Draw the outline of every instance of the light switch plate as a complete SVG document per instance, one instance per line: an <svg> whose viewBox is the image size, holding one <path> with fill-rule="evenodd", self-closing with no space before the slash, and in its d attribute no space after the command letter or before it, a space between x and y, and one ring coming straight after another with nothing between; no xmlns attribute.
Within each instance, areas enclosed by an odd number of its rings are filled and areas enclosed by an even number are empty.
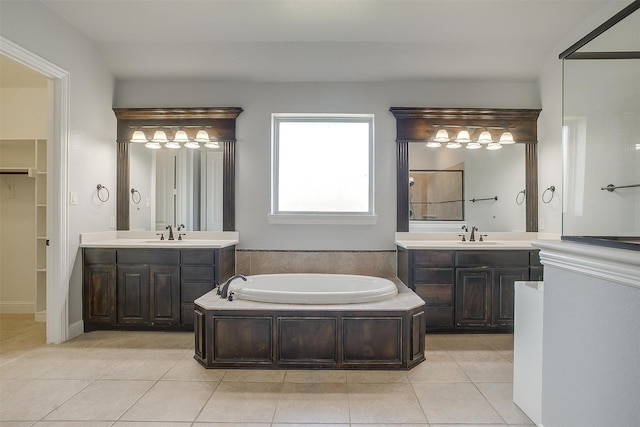
<svg viewBox="0 0 640 427"><path fill-rule="evenodd" d="M77 192L70 192L70 196L69 201L70 199L70 205L77 205Z"/></svg>

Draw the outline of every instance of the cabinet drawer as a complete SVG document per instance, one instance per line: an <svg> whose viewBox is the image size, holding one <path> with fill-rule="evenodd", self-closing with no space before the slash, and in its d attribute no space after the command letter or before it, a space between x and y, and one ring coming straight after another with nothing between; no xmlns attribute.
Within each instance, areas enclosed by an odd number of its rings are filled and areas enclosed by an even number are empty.
<svg viewBox="0 0 640 427"><path fill-rule="evenodd" d="M192 280L201 281L207 281L214 282L215 278L215 267L199 266L192 266L190 267L181 267L181 277L183 281L185 280L194 281Z"/></svg>
<svg viewBox="0 0 640 427"><path fill-rule="evenodd" d="M185 264L214 265L215 263L215 249L183 249L181 252L181 264Z"/></svg>
<svg viewBox="0 0 640 427"><path fill-rule="evenodd" d="M85 248L83 251L83 261L85 265L90 265L101 264L108 265L116 263L116 249L101 249Z"/></svg>
<svg viewBox="0 0 640 427"><path fill-rule="evenodd" d="M428 284L432 283L437 284L454 284L454 268L414 268L413 282L417 285L420 284Z"/></svg>
<svg viewBox="0 0 640 427"><path fill-rule="evenodd" d="M529 262L531 266L542 266L541 262L540 261L539 251L531 251L530 254L530 260Z"/></svg>
<svg viewBox="0 0 640 427"><path fill-rule="evenodd" d="M456 251L456 267L463 267L490 266L492 267L501 266L529 266L529 251L525 250L501 251L488 250L478 251L465 251Z"/></svg>
<svg viewBox="0 0 640 427"><path fill-rule="evenodd" d="M427 332L428 332L430 328L446 328L451 329L454 325L454 307L427 307L425 311L426 324Z"/></svg>
<svg viewBox="0 0 640 427"><path fill-rule="evenodd" d="M117 252L117 264L135 264L178 265L180 261L180 250L165 250L153 249L149 250L143 249L119 249Z"/></svg>
<svg viewBox="0 0 640 427"><path fill-rule="evenodd" d="M213 282L184 282L183 280L181 287L181 303L193 303L194 300L202 296L212 290L214 285Z"/></svg>
<svg viewBox="0 0 640 427"><path fill-rule="evenodd" d="M427 266L425 267L434 266L441 266L448 267L454 265L454 251L440 251L418 250L413 253L414 259L413 257L414 266L418 267Z"/></svg>
<svg viewBox="0 0 640 427"><path fill-rule="evenodd" d="M416 284L415 293L424 300L427 305L453 305L454 301L454 288L453 284Z"/></svg>

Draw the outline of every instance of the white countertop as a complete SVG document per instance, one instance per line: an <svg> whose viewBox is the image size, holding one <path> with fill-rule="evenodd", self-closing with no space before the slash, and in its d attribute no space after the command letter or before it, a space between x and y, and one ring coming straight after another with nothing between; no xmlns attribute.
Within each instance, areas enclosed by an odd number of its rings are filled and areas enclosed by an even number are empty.
<svg viewBox="0 0 640 427"><path fill-rule="evenodd" d="M541 233L531 232L476 232L476 241L472 242L468 241L461 241L460 233L454 232L434 232L430 233L398 232L395 237L395 244L406 249L462 250L531 250L536 248L530 242L543 236L546 238L556 238L556 236ZM482 243L479 239L480 234L484 235ZM470 233L464 233L468 239Z"/></svg>
<svg viewBox="0 0 640 427"><path fill-rule="evenodd" d="M106 232L84 233L80 235L80 247L85 248L223 248L235 245L239 243L239 232L212 232L186 231L183 240L177 240L178 233L174 230L175 240L161 240L156 231L108 231Z"/></svg>

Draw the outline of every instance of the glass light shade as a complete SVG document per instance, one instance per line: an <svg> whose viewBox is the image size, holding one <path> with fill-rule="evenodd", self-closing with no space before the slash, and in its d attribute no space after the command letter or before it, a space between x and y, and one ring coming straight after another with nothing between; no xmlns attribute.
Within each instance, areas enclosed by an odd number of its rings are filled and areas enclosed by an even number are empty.
<svg viewBox="0 0 640 427"><path fill-rule="evenodd" d="M493 142L492 137L489 131L482 131L480 135L477 142L480 143L489 143Z"/></svg>
<svg viewBox="0 0 640 427"><path fill-rule="evenodd" d="M446 144L446 148L453 149L461 148L463 146L458 142L450 142Z"/></svg>
<svg viewBox="0 0 640 427"><path fill-rule="evenodd" d="M494 142L492 142L488 144L486 148L488 150L498 150L502 148L502 146L500 143Z"/></svg>
<svg viewBox="0 0 640 427"><path fill-rule="evenodd" d="M514 144L515 142L511 133L512 132L505 132L500 136L499 143L502 144Z"/></svg>
<svg viewBox="0 0 640 427"><path fill-rule="evenodd" d="M175 134L173 141L175 142L179 142L184 143L188 142L189 140L187 133L183 130L178 130Z"/></svg>
<svg viewBox="0 0 640 427"><path fill-rule="evenodd" d="M206 130L199 130L197 133L195 140L197 142L203 142L205 143L210 141L209 136Z"/></svg>
<svg viewBox="0 0 640 427"><path fill-rule="evenodd" d="M134 131L134 132L130 141L130 142L135 143L146 143L147 139L143 131L137 130L138 131Z"/></svg>
<svg viewBox="0 0 640 427"><path fill-rule="evenodd" d="M161 147L161 145L157 142L147 142L146 144L145 142L145 147L151 149L160 149Z"/></svg>
<svg viewBox="0 0 640 427"><path fill-rule="evenodd" d="M430 141L426 143L426 147L431 148L437 148L442 146L442 144L440 142Z"/></svg>
<svg viewBox="0 0 640 427"><path fill-rule="evenodd" d="M640 143L636 143L635 146L635 150L640 150Z"/></svg>
<svg viewBox="0 0 640 427"><path fill-rule="evenodd" d="M461 130L458 134L455 140L455 142L462 143L467 143L471 142L470 136L468 131L464 130Z"/></svg>
<svg viewBox="0 0 640 427"><path fill-rule="evenodd" d="M450 141L447 130L443 129L439 129L434 139L434 141L440 143L444 142L448 142Z"/></svg>
<svg viewBox="0 0 640 427"><path fill-rule="evenodd" d="M165 143L165 147L173 149L178 149L181 147L179 143L174 140L175 141Z"/></svg>
<svg viewBox="0 0 640 427"><path fill-rule="evenodd" d="M220 148L220 144L216 141L210 141L208 142L207 142L203 145L207 148L211 148L215 149Z"/></svg>
<svg viewBox="0 0 640 427"><path fill-rule="evenodd" d="M169 141L168 140L165 132L161 130L157 130L159 131L155 131L154 135L152 139L153 142L161 143L165 143Z"/></svg>
<svg viewBox="0 0 640 427"><path fill-rule="evenodd" d="M471 143L467 143L465 147L467 149L478 149L482 148L481 144L478 142L469 142Z"/></svg>
<svg viewBox="0 0 640 427"><path fill-rule="evenodd" d="M199 143L195 141L190 141L186 143L183 145L187 148L194 149L199 149L200 147Z"/></svg>

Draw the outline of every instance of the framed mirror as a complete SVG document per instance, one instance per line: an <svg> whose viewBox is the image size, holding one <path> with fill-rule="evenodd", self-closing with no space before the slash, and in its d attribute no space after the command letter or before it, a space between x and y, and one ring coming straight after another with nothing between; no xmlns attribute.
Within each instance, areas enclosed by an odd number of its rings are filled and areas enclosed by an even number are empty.
<svg viewBox="0 0 640 427"><path fill-rule="evenodd" d="M391 107L390 111L396 119L397 128L396 145L397 175L397 232L409 232L410 215L409 208L410 187L409 182L410 169L450 169L441 167L440 162L435 160L436 167L426 167L413 165L410 155L412 144L423 146L430 142L431 156L434 160L438 149L440 153L453 152L456 148L470 152L485 153L493 150L487 149L491 143L493 148L510 143L519 146L524 152L523 160L518 161L517 165L524 176L524 192L521 187L509 197L515 199L517 192L525 193L524 208L524 223L526 231L538 231L537 125L537 119L541 110L537 109L487 109L412 107ZM514 166L513 161L506 162L492 169L487 167L490 175L495 175L498 170ZM492 187L488 187L488 196L479 191L472 197L478 201L493 196ZM447 131L447 137L440 142L438 137L442 131ZM467 170L472 164L468 162L465 166L465 179L470 180ZM472 147L471 143L482 150L465 150ZM472 163L481 166L484 160ZM513 231L509 229L495 231ZM490 133L487 138L485 132Z"/></svg>
<svg viewBox="0 0 640 427"><path fill-rule="evenodd" d="M236 119L243 110L237 107L217 108L188 108L174 109L118 108L114 110L118 122L117 141L117 230L144 229L164 229L167 223L174 226L184 224L187 230L212 230L235 231L235 133Z"/></svg>
<svg viewBox="0 0 640 427"><path fill-rule="evenodd" d="M464 221L464 170L409 170L409 221Z"/></svg>

